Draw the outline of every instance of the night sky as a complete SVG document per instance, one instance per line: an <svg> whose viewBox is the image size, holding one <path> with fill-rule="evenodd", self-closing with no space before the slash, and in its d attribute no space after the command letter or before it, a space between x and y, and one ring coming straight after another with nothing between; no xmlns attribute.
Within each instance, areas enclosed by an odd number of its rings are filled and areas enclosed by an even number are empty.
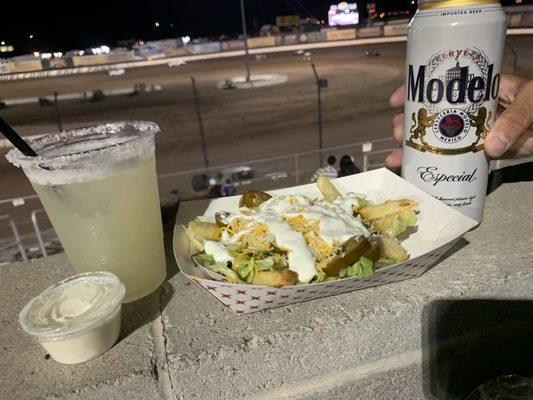
<svg viewBox="0 0 533 400"><path fill-rule="evenodd" d="M53 1L26 2L20 1L10 3L9 11L1 10L4 19L0 25L0 40L14 45L17 54L26 53L36 50L45 51L81 49L102 44L114 45L117 40L139 38L146 40L188 35L192 37L210 37L215 38L221 35L236 36L241 32L240 9L239 0L94 0L61 2ZM256 33L263 24L269 23L274 24L276 15L298 14L302 17L314 17L325 20L331 0L245 0L248 26L251 33ZM414 9L409 0L376 0L378 11L385 11ZM366 1L358 1L360 12L366 12ZM514 4L514 0L503 1L504 4ZM523 4L532 4L532 0L523 0ZM159 22L159 27L155 27L155 21ZM33 39L28 38L33 33Z"/></svg>

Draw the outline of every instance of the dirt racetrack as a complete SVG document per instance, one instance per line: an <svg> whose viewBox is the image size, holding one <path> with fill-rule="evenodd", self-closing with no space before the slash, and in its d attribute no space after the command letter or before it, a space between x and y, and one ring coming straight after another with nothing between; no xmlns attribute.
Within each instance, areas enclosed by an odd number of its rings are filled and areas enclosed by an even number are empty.
<svg viewBox="0 0 533 400"><path fill-rule="evenodd" d="M54 91L65 93L121 88L141 83L162 85L161 91L140 94L136 96L112 96L100 102L62 101L59 105L65 128L69 128L120 120L151 120L159 124L162 132L157 138L157 157L159 174L203 167L197 116L194 106L190 77L195 76L199 92L210 165L241 162L273 156L318 149L316 87L310 63L291 53L274 53L261 60L251 61L252 74L272 73L288 75L288 82L281 85L244 90L220 90L216 88L217 81L245 73L241 58L231 58L196 62L177 67L162 66L128 69L124 75L111 77L105 72L73 76L0 83L0 99L51 95ZM390 136L390 120L395 112L389 108L388 97L404 80L405 43L375 45L379 57L366 57L365 52L370 46L330 48L312 51L312 59L321 78L328 80L328 86L323 92L324 147L328 147ZM0 111L0 115L13 125L24 135L55 131L57 127L54 108L31 105L12 106ZM0 149L0 199L31 194L33 191L21 171L7 164ZM533 36L514 36L507 39L518 54L517 65L518 75L533 78ZM172 188L182 192L184 182L160 182L162 193L168 193ZM512 72L513 54L506 48L503 72ZM278 171L273 161L270 166L273 171ZM0 214L8 212L0 207Z"/></svg>

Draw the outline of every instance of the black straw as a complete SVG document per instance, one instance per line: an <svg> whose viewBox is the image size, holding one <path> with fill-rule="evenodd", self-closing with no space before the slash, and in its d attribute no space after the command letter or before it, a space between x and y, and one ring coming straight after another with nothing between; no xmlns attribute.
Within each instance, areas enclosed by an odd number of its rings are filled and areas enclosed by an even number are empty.
<svg viewBox="0 0 533 400"><path fill-rule="evenodd" d="M0 118L0 132L20 151L26 156L35 157L38 155L22 138L1 116Z"/></svg>

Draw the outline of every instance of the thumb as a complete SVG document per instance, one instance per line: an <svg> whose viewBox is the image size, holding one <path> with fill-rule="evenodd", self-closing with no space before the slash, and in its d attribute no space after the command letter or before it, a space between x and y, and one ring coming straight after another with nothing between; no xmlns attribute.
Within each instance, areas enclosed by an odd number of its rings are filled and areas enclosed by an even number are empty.
<svg viewBox="0 0 533 400"><path fill-rule="evenodd" d="M403 85L397 89L391 96L389 101L392 107L397 108L401 107L404 103L405 93L405 85Z"/></svg>
<svg viewBox="0 0 533 400"><path fill-rule="evenodd" d="M502 156L509 148L509 147L519 139L521 135L525 133L533 121L533 81L530 81L525 84L513 103L505 110L495 122L485 142L485 150L488 155L494 158Z"/></svg>

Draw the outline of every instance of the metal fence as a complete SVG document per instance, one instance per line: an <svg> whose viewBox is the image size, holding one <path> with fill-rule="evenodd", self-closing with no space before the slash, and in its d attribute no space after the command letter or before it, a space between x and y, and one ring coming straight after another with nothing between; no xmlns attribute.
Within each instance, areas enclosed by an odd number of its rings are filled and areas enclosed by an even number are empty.
<svg viewBox="0 0 533 400"><path fill-rule="evenodd" d="M248 166L253 172L251 179L240 183L237 189L239 193L251 188L270 190L309 182L314 171L321 166L320 159L333 154L338 158L345 154L352 156L356 164L361 166L362 171L367 171L384 166L384 158L399 145L391 139L385 138L377 140L327 148L321 151L312 151L297 153L287 156L272 157L246 162L216 166L205 169L197 169L159 175L158 179L162 203L172 195L175 200L188 200L197 198L190 185L193 176L204 173L213 176L222 171L226 171L236 167ZM29 258L42 257L61 251L61 246L47 216L36 195L0 200L0 213L10 213L18 216L17 222L9 215L0 215L0 240L0 255L0 265L19 259L25 260ZM493 160L490 170L496 170L509 166L533 161L533 157L513 160ZM18 232L23 230L23 236ZM176 189L178 194L176 199Z"/></svg>
<svg viewBox="0 0 533 400"><path fill-rule="evenodd" d="M384 166L384 157L399 145L391 138L384 138L371 141L325 148L321 150L316 150L296 153L289 155L250 160L236 163L212 166L208 168L202 168L159 175L159 185L162 198L177 192L179 197L183 199L188 199L196 197L191 185L191 180L195 175L204 174L211 177L218 175L230 174L233 169L245 166L250 168L252 172L252 177L246 180L246 185L265 190L306 183L310 181L311 177L315 170L322 166L320 160L332 154L339 160L344 154L352 157L356 165L363 171L378 168Z"/></svg>
<svg viewBox="0 0 533 400"><path fill-rule="evenodd" d="M326 148L321 151L308 151L285 156L272 157L210 167L206 169L196 169L158 175L161 200L163 204L168 201L197 199L199 195L192 190L191 181L195 175L204 174L211 176L227 173L238 167L248 166L251 171L251 179L237 181L237 191L241 192L250 188L268 190L300 184L308 183L314 171L321 166L320 160L330 155L335 155L338 159L344 155L350 155L363 172L383 166L385 156L398 146L390 137L376 140ZM0 200L0 256L0 264L7 259L28 259L27 250L31 257L47 256L50 250L57 251L60 247L50 222L37 196L30 195Z"/></svg>
<svg viewBox="0 0 533 400"><path fill-rule="evenodd" d="M296 141L292 148L281 146L263 149L247 156L250 160L227 164L229 149L219 142L215 144L216 135L223 136L226 141L236 140L232 133L237 130L246 130L249 135L260 139L265 130L256 128L265 120L257 122L253 117L268 110L272 123L268 125L269 133L283 131L283 135L294 134L298 130L305 133L306 148L318 147L315 132L317 120L314 95L317 85L309 67L309 77L303 77L298 85L291 83L264 90L264 98L275 98L278 103L274 105L266 101L250 105L242 95L243 91L221 91L208 82L198 79L197 83L202 107L194 108L191 94L184 89L174 87L171 95L175 95L175 102L156 93L147 96L145 103L152 105L155 97L162 104L159 116L154 115L154 107L141 107L144 97L122 96L108 100L110 107L101 107L98 102L87 102L80 106L77 100L65 101L60 108L32 106L25 115L19 113L19 121L36 119L46 126L60 125L65 120L66 128L86 117L97 122L107 119L102 110L108 108L113 110L113 118L129 118L130 114L123 104L136 107L136 116L148 109L146 117L159 123L170 139L159 148L158 161L166 157L165 171L177 171L158 175L159 187L162 202L198 198L191 185L193 177L200 174L211 176L230 174L235 168L246 166L252 171L250 179L240 183L237 188L239 192L251 187L266 190L308 183L314 171L322 165L321 161L333 154L338 160L344 155L350 155L362 171L382 167L387 154L398 146L392 139L387 138L283 155L263 158L261 154L277 154L297 148L303 141ZM36 195L0 200L0 216L8 216L0 219L0 264L4 256L12 258L23 258L21 247L27 252L26 257L44 256L60 247L51 225ZM389 129L387 117L387 126L374 124L371 129L358 126L357 120L344 104L360 104L359 113L372 116L383 111L384 100L376 95L371 109L371 101L358 102L357 98L340 98L338 89L347 85L345 75L333 76L319 69L330 82L323 98L324 125L329 143L342 143L348 140L365 139L365 130L384 136ZM180 165L168 163L169 158L179 156L180 152L196 152L199 160L201 155L199 149L197 114L202 118L208 141L210 155L209 168L183 169ZM528 69L531 53L521 54L509 46L506 53L514 57L507 59L507 71L522 71ZM235 103L248 111L230 114L219 104ZM355 134L349 138L335 133L334 129ZM5 141L0 141L0 147L11 145ZM171 103L172 110L166 108L166 102ZM265 145L264 141L258 141L257 147ZM184 165L191 167L199 164L189 163ZM19 109L18 105L5 110ZM279 114L280 109L284 109L284 114ZM117 117L123 107L125 111Z"/></svg>
<svg viewBox="0 0 533 400"><path fill-rule="evenodd" d="M23 260L28 260L27 254L22 242L18 229L15 223L12 218L8 215L0 215L0 221L5 221L9 227L11 231L12 239L4 242L0 247L0 254L8 250L13 248L17 248ZM0 260L0 264L6 263L0 259Z"/></svg>

